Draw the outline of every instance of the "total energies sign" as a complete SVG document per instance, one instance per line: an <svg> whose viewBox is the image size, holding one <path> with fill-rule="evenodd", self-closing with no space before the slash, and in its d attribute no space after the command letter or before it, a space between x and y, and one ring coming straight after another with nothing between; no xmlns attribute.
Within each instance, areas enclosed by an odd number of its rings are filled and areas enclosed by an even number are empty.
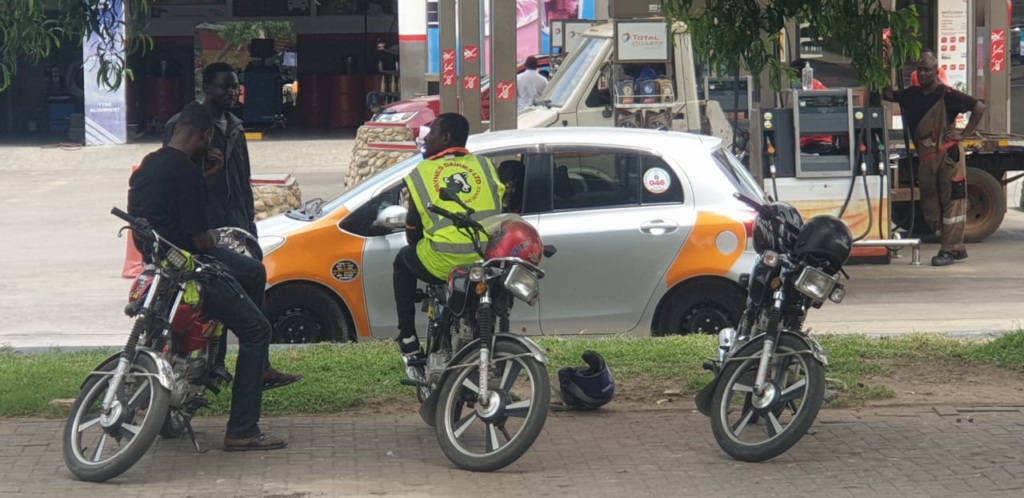
<svg viewBox="0 0 1024 498"><path fill-rule="evenodd" d="M624 21L615 23L616 55L616 60L620 62L649 62L666 61L670 58L669 53L669 47L668 24L663 21Z"/></svg>

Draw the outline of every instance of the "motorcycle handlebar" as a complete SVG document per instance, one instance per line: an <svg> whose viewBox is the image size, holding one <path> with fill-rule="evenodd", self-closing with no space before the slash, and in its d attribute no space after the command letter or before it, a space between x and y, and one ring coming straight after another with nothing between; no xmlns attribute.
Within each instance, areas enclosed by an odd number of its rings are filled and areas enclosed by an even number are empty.
<svg viewBox="0 0 1024 498"><path fill-rule="evenodd" d="M135 224L135 218L134 218L124 211L116 207L113 207L110 213L130 224Z"/></svg>

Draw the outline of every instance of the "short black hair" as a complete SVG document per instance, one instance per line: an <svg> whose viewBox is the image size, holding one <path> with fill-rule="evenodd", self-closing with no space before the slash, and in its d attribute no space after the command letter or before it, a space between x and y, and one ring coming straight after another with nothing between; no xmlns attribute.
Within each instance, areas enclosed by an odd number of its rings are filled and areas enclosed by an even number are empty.
<svg viewBox="0 0 1024 498"><path fill-rule="evenodd" d="M528 69L536 70L538 67L538 63L535 57L533 56L528 56L525 61L525 68Z"/></svg>
<svg viewBox="0 0 1024 498"><path fill-rule="evenodd" d="M214 121L213 117L206 107L196 101L189 104L180 112L176 126L176 129L190 129L202 135L214 127Z"/></svg>
<svg viewBox="0 0 1024 498"><path fill-rule="evenodd" d="M498 168L499 180L503 182L513 181L516 182L522 182L525 176L525 166L521 161L515 160L507 160L502 162Z"/></svg>
<svg viewBox="0 0 1024 498"><path fill-rule="evenodd" d="M216 79L218 74L225 72L229 72L233 73L236 72L235 68L226 62L216 62L206 66L203 71L202 76L202 82L203 86L212 84Z"/></svg>
<svg viewBox="0 0 1024 498"><path fill-rule="evenodd" d="M469 132L469 121L463 116L456 113L444 113L437 117L431 127L437 127L440 133L446 133L451 134L452 146L459 147L465 146L468 140Z"/></svg>

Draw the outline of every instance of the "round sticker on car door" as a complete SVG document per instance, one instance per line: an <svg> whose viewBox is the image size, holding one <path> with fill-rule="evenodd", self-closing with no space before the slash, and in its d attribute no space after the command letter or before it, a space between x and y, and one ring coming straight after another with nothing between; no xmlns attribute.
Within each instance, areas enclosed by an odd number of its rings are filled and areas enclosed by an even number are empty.
<svg viewBox="0 0 1024 498"><path fill-rule="evenodd" d="M668 172L661 168L651 168L644 174L643 183L645 189L652 194L661 194L667 191L671 185L671 177Z"/></svg>
<svg viewBox="0 0 1024 498"><path fill-rule="evenodd" d="M354 261L348 260L341 260L334 264L331 270L332 276L337 280L343 282L354 280L358 276L359 270L358 266Z"/></svg>

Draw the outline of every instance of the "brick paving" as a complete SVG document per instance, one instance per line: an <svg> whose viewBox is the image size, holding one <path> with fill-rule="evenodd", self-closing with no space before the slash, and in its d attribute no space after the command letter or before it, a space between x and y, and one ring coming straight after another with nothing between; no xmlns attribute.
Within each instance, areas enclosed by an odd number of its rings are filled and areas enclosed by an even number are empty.
<svg viewBox="0 0 1024 498"><path fill-rule="evenodd" d="M187 439L158 441L143 460L123 475L103 485L79 482L64 467L61 452L62 421L30 419L0 419L0 496L62 496L173 497L260 497L293 498L329 496L702 496L818 496L841 497L878 496L1024 496L1023 406L957 408L927 406L824 411L811 431L794 449L770 462L750 465L729 459L715 444L707 418L693 412L685 401L668 408L642 410L611 406L597 413L552 413L538 442L521 460L497 473L475 474L455 469L440 452L433 430L421 422L416 414L386 415L364 413L317 417L270 418L262 421L263 430L289 439L288 449L261 453L223 453L219 448L225 421L221 416L196 419L200 443L212 451L196 455Z"/></svg>

